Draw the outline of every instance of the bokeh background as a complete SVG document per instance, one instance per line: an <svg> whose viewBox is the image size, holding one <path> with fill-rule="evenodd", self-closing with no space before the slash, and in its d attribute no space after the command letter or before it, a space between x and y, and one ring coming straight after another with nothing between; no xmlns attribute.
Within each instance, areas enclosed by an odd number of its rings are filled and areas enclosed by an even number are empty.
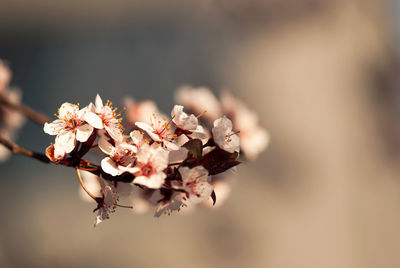
<svg viewBox="0 0 400 268"><path fill-rule="evenodd" d="M162 111L169 111L174 104L173 90L183 84L209 87L215 91L230 89L259 113L262 123L271 134L271 145L259 160L241 166L230 198L217 210L201 209L189 215L175 214L157 219L150 214L138 215L120 208L110 219L94 229L93 205L79 199L77 180L73 170L39 163L21 156L13 156L8 162L0 164L0 267L326 267L400 267L400 82L399 77L400 5L398 1L354 0L273 0L131 1L1 0L0 5L0 57L8 62L14 74L12 82L23 90L25 103L51 116L64 101L86 103L93 100L96 93L122 104L123 97L132 96L138 99L154 99ZM19 134L18 143L42 152L52 139L33 123L27 123Z"/></svg>

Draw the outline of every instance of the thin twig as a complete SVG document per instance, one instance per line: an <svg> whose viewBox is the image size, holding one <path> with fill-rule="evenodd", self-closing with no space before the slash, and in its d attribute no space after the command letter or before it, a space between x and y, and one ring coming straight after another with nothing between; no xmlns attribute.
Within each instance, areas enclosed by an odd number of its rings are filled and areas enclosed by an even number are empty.
<svg viewBox="0 0 400 268"><path fill-rule="evenodd" d="M92 194L86 187L84 184L84 183L81 176L80 171L77 167L76 170L78 178L79 181L81 186L86 193L93 199L96 201L97 201L97 197Z"/></svg>
<svg viewBox="0 0 400 268"><path fill-rule="evenodd" d="M2 104L11 109L17 111L21 113L36 123L40 125L45 125L43 124L50 121L50 120L47 116L41 113L36 111L30 107L26 106L26 105L13 102L8 99L4 94L0 94L0 104Z"/></svg>

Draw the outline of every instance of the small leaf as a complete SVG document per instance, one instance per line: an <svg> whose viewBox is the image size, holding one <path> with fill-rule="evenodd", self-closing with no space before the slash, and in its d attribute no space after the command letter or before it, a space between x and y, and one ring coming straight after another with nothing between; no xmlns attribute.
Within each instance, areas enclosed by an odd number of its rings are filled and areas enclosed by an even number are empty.
<svg viewBox="0 0 400 268"><path fill-rule="evenodd" d="M238 161L230 161L232 162L227 162L216 165L212 167L207 171L209 171L209 175L216 175L224 172L240 164L242 162Z"/></svg>
<svg viewBox="0 0 400 268"><path fill-rule="evenodd" d="M225 151L221 149L218 148L214 150L205 155L200 162L200 164L204 166L209 172L210 175L215 175L223 172L239 164L240 164L240 162L235 160L239 157L237 152L231 153Z"/></svg>
<svg viewBox="0 0 400 268"><path fill-rule="evenodd" d="M202 144L201 140L197 139L192 139L182 146L189 150L188 157L189 158L193 158L197 161L199 161L202 156Z"/></svg>

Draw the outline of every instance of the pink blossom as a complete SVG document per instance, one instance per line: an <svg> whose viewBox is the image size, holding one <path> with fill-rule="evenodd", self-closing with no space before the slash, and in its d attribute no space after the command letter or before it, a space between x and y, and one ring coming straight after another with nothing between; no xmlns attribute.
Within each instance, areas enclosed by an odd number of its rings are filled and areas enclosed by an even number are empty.
<svg viewBox="0 0 400 268"><path fill-rule="evenodd" d="M164 172L168 165L168 151L167 151L161 147L151 146L145 143L139 150L137 154L136 168L139 170L135 174L136 176L133 183L142 185L152 189L157 189L161 187L165 181L166 175Z"/></svg>

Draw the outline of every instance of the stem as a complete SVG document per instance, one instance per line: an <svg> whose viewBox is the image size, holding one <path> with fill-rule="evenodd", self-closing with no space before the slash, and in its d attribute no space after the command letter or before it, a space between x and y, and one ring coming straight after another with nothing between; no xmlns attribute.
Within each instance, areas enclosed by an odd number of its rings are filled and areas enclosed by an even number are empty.
<svg viewBox="0 0 400 268"><path fill-rule="evenodd" d="M48 117L23 104L15 103L10 101L4 94L0 94L0 104L2 104L11 109L17 111L21 113L36 123L40 125L45 125L43 124L50 121Z"/></svg>
<svg viewBox="0 0 400 268"><path fill-rule="evenodd" d="M172 166L179 165L183 164L185 162L178 162L174 163L168 164L168 166Z"/></svg>
<svg viewBox="0 0 400 268"><path fill-rule="evenodd" d="M126 205L114 204L117 206L122 208L126 208L133 209L133 206L124 206Z"/></svg>
<svg viewBox="0 0 400 268"><path fill-rule="evenodd" d="M93 199L97 202L97 197L95 196L91 193L89 191L84 184L84 183L81 176L79 168L76 168L76 170L78 178L79 181L81 186L86 193Z"/></svg>
<svg viewBox="0 0 400 268"><path fill-rule="evenodd" d="M59 164L65 166L72 167L90 172L107 180L112 181L131 182L136 177L132 174L128 173L124 173L118 176L112 176L106 173L102 170L100 166L94 164L86 160L79 159L79 161L67 161L63 162ZM40 161L47 164L52 163L46 156L46 155L29 150L18 145L4 138L0 134L0 144L4 145L8 149L13 153L23 155Z"/></svg>

